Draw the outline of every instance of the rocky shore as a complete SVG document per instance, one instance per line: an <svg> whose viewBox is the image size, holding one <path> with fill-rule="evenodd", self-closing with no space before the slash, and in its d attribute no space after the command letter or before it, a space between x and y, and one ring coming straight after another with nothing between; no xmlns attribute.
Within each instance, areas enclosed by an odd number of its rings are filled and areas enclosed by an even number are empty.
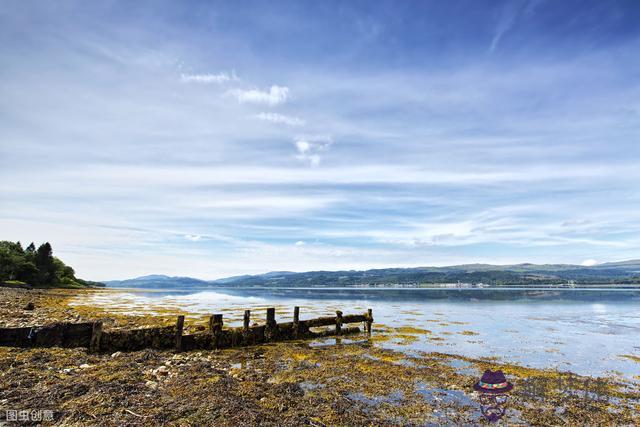
<svg viewBox="0 0 640 427"><path fill-rule="evenodd" d="M565 425L569 424L638 425L640 391L635 385L607 379L596 381L567 373L539 370L439 353L418 353L410 355L381 348L377 343L396 333L408 335L417 331L393 331L379 325L371 338L364 335L347 340L333 339L312 343L299 341L220 351L181 352L148 350L128 353L92 354L83 349L23 349L0 347L0 425L185 425L312 425L428 425L489 424L481 415L479 398L471 386L485 369L502 369L515 384L503 419L512 425ZM24 326L57 321L104 320L107 327L146 323L148 319L68 306L69 299L79 292L109 292L104 290L92 291L0 289L0 327ZM13 421L14 411L16 416L28 415L30 419Z"/></svg>

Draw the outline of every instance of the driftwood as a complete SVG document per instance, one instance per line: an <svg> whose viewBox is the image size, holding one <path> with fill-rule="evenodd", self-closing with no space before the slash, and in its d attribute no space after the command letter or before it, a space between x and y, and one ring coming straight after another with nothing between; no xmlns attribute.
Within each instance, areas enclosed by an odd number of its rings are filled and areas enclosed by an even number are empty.
<svg viewBox="0 0 640 427"><path fill-rule="evenodd" d="M276 323L274 308L267 308L266 323L262 325L250 326L250 310L245 310L242 327L232 328L224 328L222 314L215 314L210 317L208 331L191 334L183 334L184 316L178 316L175 326L107 331L103 330L101 322L79 323L59 323L43 326L20 328L0 328L0 346L27 347L85 347L94 352L105 351L132 351L146 348L163 349L173 349L180 351L199 349L219 349L260 344L268 342L359 333L359 327L343 327L344 324L364 322L366 332L370 333L373 320L371 308L365 315L343 315L341 311L337 311L335 316L301 320L299 307L295 307L293 322ZM335 328L312 332L311 328L319 328L333 326Z"/></svg>

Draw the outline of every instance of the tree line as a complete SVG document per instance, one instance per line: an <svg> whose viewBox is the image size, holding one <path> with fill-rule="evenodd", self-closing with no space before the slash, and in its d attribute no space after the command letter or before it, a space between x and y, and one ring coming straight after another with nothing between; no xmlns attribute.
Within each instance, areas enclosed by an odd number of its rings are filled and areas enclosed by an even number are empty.
<svg viewBox="0 0 640 427"><path fill-rule="evenodd" d="M45 242L38 247L32 242L25 250L20 242L0 241L0 282L21 282L39 287L72 287L87 286L95 283L76 278L74 269L53 255L53 250L50 242Z"/></svg>

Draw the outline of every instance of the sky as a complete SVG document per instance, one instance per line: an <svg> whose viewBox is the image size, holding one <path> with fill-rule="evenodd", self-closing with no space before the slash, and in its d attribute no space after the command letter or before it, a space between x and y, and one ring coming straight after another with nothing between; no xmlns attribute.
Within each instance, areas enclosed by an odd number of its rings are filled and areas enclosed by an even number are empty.
<svg viewBox="0 0 640 427"><path fill-rule="evenodd" d="M448 265L468 263L599 263L640 257L640 4L636 1L527 0L290 2L143 1L57 2L3 0L0 7L0 240L51 242L55 255L74 267L78 276L90 280L124 279L153 273L210 279L279 270L300 271Z"/></svg>

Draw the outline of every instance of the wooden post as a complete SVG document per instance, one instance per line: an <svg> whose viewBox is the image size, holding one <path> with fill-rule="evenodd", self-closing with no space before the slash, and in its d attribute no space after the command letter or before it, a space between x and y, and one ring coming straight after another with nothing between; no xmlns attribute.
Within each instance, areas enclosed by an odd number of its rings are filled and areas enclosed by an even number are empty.
<svg viewBox="0 0 640 427"><path fill-rule="evenodd" d="M223 325L223 314L215 314L210 317L210 333L212 337L211 339L212 343L212 348L218 348Z"/></svg>
<svg viewBox="0 0 640 427"><path fill-rule="evenodd" d="M276 323L275 318L275 308L267 308L266 318L265 337L267 341L271 340L275 334Z"/></svg>
<svg viewBox="0 0 640 427"><path fill-rule="evenodd" d="M214 334L222 330L223 322L223 315L221 314L215 314L210 317L209 324L210 334Z"/></svg>
<svg viewBox="0 0 640 427"><path fill-rule="evenodd" d="M246 334L248 332L250 323L250 310L245 310L244 314L243 323L243 330Z"/></svg>
<svg viewBox="0 0 640 427"><path fill-rule="evenodd" d="M177 317L175 343L176 351L182 351L182 338L184 323L184 317L185 316L181 315Z"/></svg>
<svg viewBox="0 0 640 427"><path fill-rule="evenodd" d="M371 334L371 328L373 320L372 313L372 309L369 308L367 313L366 332L369 334Z"/></svg>
<svg viewBox="0 0 640 427"><path fill-rule="evenodd" d="M296 337L297 339L299 332L299 326L300 328L299 319L300 307L296 306L295 308L294 306L293 326L294 330L293 329L294 337Z"/></svg>
<svg viewBox="0 0 640 427"><path fill-rule="evenodd" d="M266 322L268 326L273 326L276 324L275 317L275 308L267 308L266 318Z"/></svg>
<svg viewBox="0 0 640 427"><path fill-rule="evenodd" d="M90 341L89 350L92 352L98 352L100 349L100 344L102 332L102 321L97 321L93 323L92 334Z"/></svg>
<svg viewBox="0 0 640 427"><path fill-rule="evenodd" d="M336 335L340 335L341 334L342 324L342 315L343 315L342 311L338 311L340 310L336 311L336 330L335 328Z"/></svg>

